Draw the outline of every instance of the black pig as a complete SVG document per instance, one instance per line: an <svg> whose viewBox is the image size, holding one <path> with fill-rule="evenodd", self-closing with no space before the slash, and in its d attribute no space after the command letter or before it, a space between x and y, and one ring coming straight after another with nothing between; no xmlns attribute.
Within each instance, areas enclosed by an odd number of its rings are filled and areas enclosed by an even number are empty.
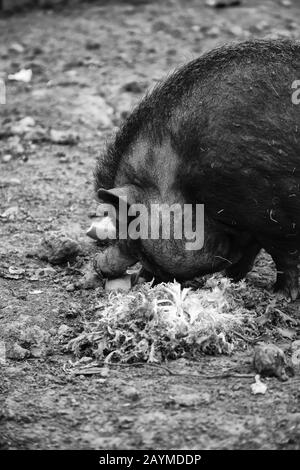
<svg viewBox="0 0 300 470"><path fill-rule="evenodd" d="M251 268L258 253L262 247L272 256L277 268L276 290L285 291L295 300L298 295L298 269L300 241L300 106L292 97L296 80L300 80L300 42L288 40L254 40L218 48L185 65L159 85L144 98L124 123L103 157L98 160L95 175L95 188L101 201L117 204L118 196L126 194L129 205L138 202L149 206L154 203L204 204L204 247L196 251L185 251L184 240L169 239L143 240L122 242L123 249L136 259L140 260L146 269L164 279L184 279L225 269L228 275L235 280L242 279Z"/></svg>

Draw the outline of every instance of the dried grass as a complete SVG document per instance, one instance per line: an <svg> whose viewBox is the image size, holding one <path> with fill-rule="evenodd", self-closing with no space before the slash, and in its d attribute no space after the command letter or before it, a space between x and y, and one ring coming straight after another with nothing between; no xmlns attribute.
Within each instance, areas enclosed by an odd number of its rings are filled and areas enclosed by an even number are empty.
<svg viewBox="0 0 300 470"><path fill-rule="evenodd" d="M243 282L234 285L226 278L216 275L208 280L203 288L193 291L188 288L182 288L178 282L160 284L154 287L149 283L138 286L127 294L119 292L113 292L100 304L94 320L84 324L84 332L70 342L69 347L77 357L90 356L100 361L129 363L139 361L156 362L183 357L196 358L204 354L230 354L234 347L234 331L244 333L254 327L255 312L248 310L245 306L245 296L250 296L249 287Z"/></svg>

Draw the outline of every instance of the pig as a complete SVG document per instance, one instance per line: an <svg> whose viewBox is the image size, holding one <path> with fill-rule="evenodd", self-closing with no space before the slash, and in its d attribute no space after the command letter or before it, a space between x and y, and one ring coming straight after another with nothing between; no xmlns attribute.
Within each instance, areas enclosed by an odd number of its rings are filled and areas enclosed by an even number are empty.
<svg viewBox="0 0 300 470"><path fill-rule="evenodd" d="M95 190L99 201L118 207L118 203L125 195L128 209L134 204L143 204L150 210L151 204L191 204L193 208L200 203L204 208L204 245L196 250L186 250L185 239L168 238L115 241L131 262L140 261L147 272L163 280L183 280L223 270L234 281L242 280L251 269L256 257L262 248L268 252L274 260L278 272L274 290L283 292L295 300L299 294L298 271L300 240L300 107L294 99L295 85L300 78L300 42L289 40L250 40L214 49L181 67L146 95L124 122L97 162L95 172Z"/></svg>

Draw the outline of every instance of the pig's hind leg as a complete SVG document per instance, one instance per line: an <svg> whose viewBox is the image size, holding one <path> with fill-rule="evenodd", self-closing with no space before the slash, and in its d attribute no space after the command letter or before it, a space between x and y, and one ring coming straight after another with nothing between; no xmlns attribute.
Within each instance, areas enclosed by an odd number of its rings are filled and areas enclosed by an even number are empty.
<svg viewBox="0 0 300 470"><path fill-rule="evenodd" d="M274 287L274 292L281 292L288 295L294 302L299 296L299 271L298 267L299 259L299 255L296 256L283 254L277 255L279 254L271 254L276 265L277 273L277 278Z"/></svg>

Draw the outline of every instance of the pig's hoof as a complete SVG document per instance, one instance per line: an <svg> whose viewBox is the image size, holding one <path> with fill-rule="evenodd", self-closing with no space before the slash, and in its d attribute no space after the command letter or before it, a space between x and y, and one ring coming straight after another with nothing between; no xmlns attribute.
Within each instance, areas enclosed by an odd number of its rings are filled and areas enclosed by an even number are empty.
<svg viewBox="0 0 300 470"><path fill-rule="evenodd" d="M281 294L289 298L294 301L298 298L300 293L299 291L298 272L294 271L295 270L291 270L286 272L277 272L277 279L274 285L274 292Z"/></svg>

